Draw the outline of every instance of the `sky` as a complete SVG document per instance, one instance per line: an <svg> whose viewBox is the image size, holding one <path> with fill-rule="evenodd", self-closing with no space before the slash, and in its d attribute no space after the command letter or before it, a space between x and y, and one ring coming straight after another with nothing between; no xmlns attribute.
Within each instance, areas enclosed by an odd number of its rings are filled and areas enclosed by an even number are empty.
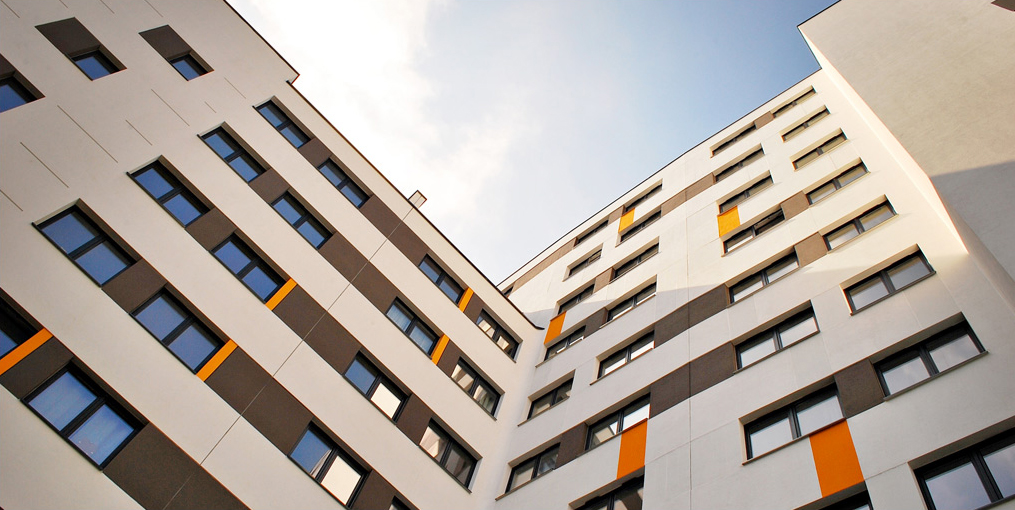
<svg viewBox="0 0 1015 510"><path fill-rule="evenodd" d="M406 197L418 189L428 200L420 209L492 282L498 283L598 211L691 148L817 70L817 64L796 27L835 0L622 0L228 0L301 74L294 84Z"/></svg>

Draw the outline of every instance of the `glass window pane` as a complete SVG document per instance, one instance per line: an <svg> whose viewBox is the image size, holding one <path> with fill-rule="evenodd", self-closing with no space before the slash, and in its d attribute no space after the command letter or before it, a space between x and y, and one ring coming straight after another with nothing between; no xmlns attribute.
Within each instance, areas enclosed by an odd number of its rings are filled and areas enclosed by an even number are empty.
<svg viewBox="0 0 1015 510"><path fill-rule="evenodd" d="M537 399L533 402L530 415L530 418L535 416L541 413L550 408L553 403L553 392Z"/></svg>
<svg viewBox="0 0 1015 510"><path fill-rule="evenodd" d="M315 247L320 247L327 237L322 228L313 220L307 220L296 229L308 242Z"/></svg>
<svg viewBox="0 0 1015 510"><path fill-rule="evenodd" d="M854 310L859 310L888 295L888 289L879 277L866 281L847 290L852 301Z"/></svg>
<svg viewBox="0 0 1015 510"><path fill-rule="evenodd" d="M452 379L454 381L463 389L468 390L471 388L475 380L472 374L468 370L463 369L461 365L457 365L453 370Z"/></svg>
<svg viewBox="0 0 1015 510"><path fill-rule="evenodd" d="M635 299L636 305L641 303L650 297L655 295L656 289L656 285L654 284L641 291L636 295Z"/></svg>
<svg viewBox="0 0 1015 510"><path fill-rule="evenodd" d="M104 284L123 270L129 265L129 261L120 251L113 248L109 242L103 242L90 249L75 260L85 272L94 278L100 285Z"/></svg>
<svg viewBox="0 0 1015 510"><path fill-rule="evenodd" d="M967 463L925 480L926 486L936 509L974 509L990 504L990 499L984 486L971 463Z"/></svg>
<svg viewBox="0 0 1015 510"><path fill-rule="evenodd" d="M593 430L591 437L591 442L590 447L596 446L615 436L619 431L619 424L617 420L613 420L601 425L597 428Z"/></svg>
<svg viewBox="0 0 1015 510"><path fill-rule="evenodd" d="M882 375L887 386L889 394L895 393L929 377L929 373L922 359L918 356L896 366L883 371Z"/></svg>
<svg viewBox="0 0 1015 510"><path fill-rule="evenodd" d="M814 316L807 316L798 322L782 327L778 331L780 341L783 347L788 346L812 334L818 332L818 327Z"/></svg>
<svg viewBox="0 0 1015 510"><path fill-rule="evenodd" d="M559 448L554 448L552 451L546 452L540 456L539 463L537 467L536 474L538 476L544 473L555 469L556 465L556 460L559 452Z"/></svg>
<svg viewBox="0 0 1015 510"><path fill-rule="evenodd" d="M992 453L984 455L984 459L990 472L1000 491L1003 498L1015 495L1015 443L1005 447Z"/></svg>
<svg viewBox="0 0 1015 510"><path fill-rule="evenodd" d="M724 244L726 251L728 252L746 243L754 237L754 233L752 229L748 228L748 229L734 235L727 240Z"/></svg>
<svg viewBox="0 0 1015 510"><path fill-rule="evenodd" d="M492 414L496 405L498 399L498 395L493 390L482 384L479 384L475 386L472 397L486 410Z"/></svg>
<svg viewBox="0 0 1015 510"><path fill-rule="evenodd" d="M0 111L5 111L27 103L32 100L31 95L18 83L12 78L6 78L0 85Z"/></svg>
<svg viewBox="0 0 1015 510"><path fill-rule="evenodd" d="M6 332L0 331L0 357L4 356L18 346L18 345Z"/></svg>
<svg viewBox="0 0 1015 510"><path fill-rule="evenodd" d="M403 332L408 330L411 323L412 319L402 308L395 303L393 303L386 313L387 317L395 323Z"/></svg>
<svg viewBox="0 0 1015 510"><path fill-rule="evenodd" d="M614 498L614 505L612 510L641 510L643 502L641 487L631 487L617 492Z"/></svg>
<svg viewBox="0 0 1015 510"><path fill-rule="evenodd" d="M200 67L200 66L193 58L188 55L177 59L171 62L171 65L188 81L193 79L205 73Z"/></svg>
<svg viewBox="0 0 1015 510"><path fill-rule="evenodd" d="M444 465L447 470L464 485L467 485L471 476L472 468L474 464L470 456L463 451L458 447L453 445Z"/></svg>
<svg viewBox="0 0 1015 510"><path fill-rule="evenodd" d="M731 300L735 302L763 288L764 284L761 275L755 275L731 287Z"/></svg>
<svg viewBox="0 0 1015 510"><path fill-rule="evenodd" d="M251 258L244 253L233 240L229 240L214 251L213 253L217 259L225 265L233 274L237 274L247 266L251 262Z"/></svg>
<svg viewBox="0 0 1015 510"><path fill-rule="evenodd" d="M805 130L807 126L803 125L799 125L782 136L784 140L788 140Z"/></svg>
<svg viewBox="0 0 1015 510"><path fill-rule="evenodd" d="M200 208L186 195L181 193L166 201L163 205L169 213L182 223L185 227L203 214L202 208Z"/></svg>
<svg viewBox="0 0 1015 510"><path fill-rule="evenodd" d="M445 278L439 285L439 287L453 302L457 303L462 295L462 290L460 286L449 278Z"/></svg>
<svg viewBox="0 0 1015 510"><path fill-rule="evenodd" d="M535 465L533 461L529 461L515 467L512 471L509 489L514 488L532 479Z"/></svg>
<svg viewBox="0 0 1015 510"><path fill-rule="evenodd" d="M430 455L436 459L440 460L444 452L448 446L448 441L431 426L429 426L420 442L420 446Z"/></svg>
<svg viewBox="0 0 1015 510"><path fill-rule="evenodd" d="M896 290L900 290L908 286L917 280L929 274L930 270L921 257L913 257L912 258L888 270L888 274L891 281Z"/></svg>
<svg viewBox="0 0 1015 510"><path fill-rule="evenodd" d="M930 355L935 365L939 372L946 370L976 355L980 352L970 336L964 335L948 343L930 350Z"/></svg>
<svg viewBox="0 0 1015 510"><path fill-rule="evenodd" d="M215 153L224 159L234 153L239 148L230 140L226 139L226 135L222 132L216 131L204 137L205 141Z"/></svg>
<svg viewBox="0 0 1015 510"><path fill-rule="evenodd" d="M134 428L108 406L103 405L69 436L71 442L98 464L102 464L133 432Z"/></svg>
<svg viewBox="0 0 1015 510"><path fill-rule="evenodd" d="M134 175L135 180L149 193L155 198L160 199L175 188L155 167L149 167Z"/></svg>
<svg viewBox="0 0 1015 510"><path fill-rule="evenodd" d="M651 337L637 342L631 347L631 352L630 359L634 359L638 357L651 350L654 346L654 339Z"/></svg>
<svg viewBox="0 0 1015 510"><path fill-rule="evenodd" d="M251 181L263 171L259 165L247 154L243 154L238 157L228 162L229 166L247 182Z"/></svg>
<svg viewBox="0 0 1015 510"><path fill-rule="evenodd" d="M832 194L836 189L834 183L829 183L814 190L807 195L811 203L816 203L821 200Z"/></svg>
<svg viewBox="0 0 1015 510"><path fill-rule="evenodd" d="M859 235L859 232L854 224L850 223L826 235L825 239L830 249L833 249L843 244L849 240Z"/></svg>
<svg viewBox="0 0 1015 510"><path fill-rule="evenodd" d="M269 102L257 108L258 112L274 127L276 128L284 123L287 119L278 108L273 103Z"/></svg>
<svg viewBox="0 0 1015 510"><path fill-rule="evenodd" d="M94 80L110 74L116 70L109 61L99 53L95 52L74 59L75 64L91 79Z"/></svg>
<svg viewBox="0 0 1015 510"><path fill-rule="evenodd" d="M895 215L887 205L883 205L874 210L861 216L859 220L864 230L869 230Z"/></svg>
<svg viewBox="0 0 1015 510"><path fill-rule="evenodd" d="M387 381L382 381L375 390L370 400L375 404L390 418L394 419L394 417L402 403L402 397L395 390L388 386Z"/></svg>
<svg viewBox="0 0 1015 510"><path fill-rule="evenodd" d="M241 280L260 298L265 302L279 288L281 284L273 274L269 274L264 268L259 265L249 271Z"/></svg>
<svg viewBox="0 0 1015 510"><path fill-rule="evenodd" d="M799 408L797 412L797 417L800 428L800 432L801 436L805 436L816 430L842 418L842 412L837 396L833 396L805 408Z"/></svg>
<svg viewBox="0 0 1015 510"><path fill-rule="evenodd" d="M45 234L66 253L70 253L98 236L98 231L82 219L77 212L72 212L47 225L42 229Z"/></svg>
<svg viewBox="0 0 1015 510"><path fill-rule="evenodd" d="M424 352L430 353L432 350L436 341L435 335L423 327L417 325L410 331L409 336L418 346L424 350Z"/></svg>
<svg viewBox="0 0 1015 510"><path fill-rule="evenodd" d="M350 181L344 186L340 190L355 207L359 208L368 198L365 192L362 190L355 184Z"/></svg>
<svg viewBox="0 0 1015 510"><path fill-rule="evenodd" d="M794 258L790 258L779 262L765 270L768 279L768 283L772 283L780 279L788 274L792 271L798 268L798 261Z"/></svg>
<svg viewBox="0 0 1015 510"><path fill-rule="evenodd" d="M323 165L319 167L319 171L326 177L331 184L337 187L339 186L348 179L346 175L337 165L330 161L326 161Z"/></svg>
<svg viewBox="0 0 1015 510"><path fill-rule="evenodd" d="M649 402L647 400L644 404L637 408L625 411L623 419L623 429L625 430L637 424L641 421L649 418L650 410Z"/></svg>
<svg viewBox="0 0 1015 510"><path fill-rule="evenodd" d="M302 208L292 202L294 201L288 196L284 196L271 206L291 225L296 224L303 216Z"/></svg>
<svg viewBox="0 0 1015 510"><path fill-rule="evenodd" d="M354 386L358 388L361 393L368 394L370 390L377 378L376 372L371 368L366 367L360 360L356 359L350 366L345 375Z"/></svg>
<svg viewBox="0 0 1015 510"><path fill-rule="evenodd" d="M812 151L795 161L793 165L797 168L800 168L808 164L820 156L816 151Z"/></svg>
<svg viewBox="0 0 1015 510"><path fill-rule="evenodd" d="M135 314L135 318L154 336L160 340L164 340L167 336L181 324L189 314L182 309L176 304L172 302L162 294Z"/></svg>
<svg viewBox="0 0 1015 510"><path fill-rule="evenodd" d="M432 263L429 258L424 258L424 260L420 263L419 267L422 271L432 282L436 283L439 279L441 274L441 270Z"/></svg>
<svg viewBox="0 0 1015 510"><path fill-rule="evenodd" d="M315 478L320 472L332 449L330 442L321 437L313 430L309 429L304 434L290 456L295 461L308 473Z"/></svg>
<svg viewBox="0 0 1015 510"><path fill-rule="evenodd" d="M335 458L321 482L323 486L343 503L347 503L352 495L362 476L339 455Z"/></svg>
<svg viewBox="0 0 1015 510"><path fill-rule="evenodd" d="M29 405L40 414L52 425L58 430L62 429L96 400L95 394L88 389L74 376L69 373L64 373L44 390L29 401Z"/></svg>
<svg viewBox="0 0 1015 510"><path fill-rule="evenodd" d="M495 328L488 319L486 315L481 313L481 314L477 321L477 325L485 334L491 338L493 338L495 332Z"/></svg>
<svg viewBox="0 0 1015 510"><path fill-rule="evenodd" d="M557 403L566 399L570 396L572 385L572 381L568 381L563 385L556 390L555 395L554 403Z"/></svg>
<svg viewBox="0 0 1015 510"><path fill-rule="evenodd" d="M634 299L629 299L614 308L609 310L608 317L608 321L616 318L634 307Z"/></svg>
<svg viewBox="0 0 1015 510"><path fill-rule="evenodd" d="M168 345L169 349L175 354L192 370L197 370L210 355L218 348L219 343L201 327L193 324L189 326Z"/></svg>
<svg viewBox="0 0 1015 510"><path fill-rule="evenodd" d="M749 440L751 448L751 457L756 457L791 441L793 438L792 432L788 418L784 418L770 425L750 433L748 440Z"/></svg>
<svg viewBox="0 0 1015 510"><path fill-rule="evenodd" d="M298 148L308 142L310 138L294 125L290 125L281 129L280 132L292 145Z"/></svg>
<svg viewBox="0 0 1015 510"><path fill-rule="evenodd" d="M601 367L601 377L609 374L626 364L627 360L626 351L622 351L603 361Z"/></svg>
<svg viewBox="0 0 1015 510"><path fill-rule="evenodd" d="M741 368L748 366L758 361L766 356L776 351L774 339L770 337L748 345L740 347L739 353Z"/></svg>
<svg viewBox="0 0 1015 510"><path fill-rule="evenodd" d="M838 177L836 179L840 187L846 186L868 172L862 164L845 172Z"/></svg>

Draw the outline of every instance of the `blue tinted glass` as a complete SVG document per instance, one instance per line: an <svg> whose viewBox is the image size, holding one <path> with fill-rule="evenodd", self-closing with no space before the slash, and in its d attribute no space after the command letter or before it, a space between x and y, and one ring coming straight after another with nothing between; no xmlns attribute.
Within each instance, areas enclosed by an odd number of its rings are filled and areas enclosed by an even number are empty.
<svg viewBox="0 0 1015 510"><path fill-rule="evenodd" d="M21 92L20 87L6 81L0 85L0 111L5 111L27 103L30 98L27 97Z"/></svg>
<svg viewBox="0 0 1015 510"><path fill-rule="evenodd" d="M423 272L431 281L436 283L439 278L441 273L440 269L435 266L431 263L429 259L424 259L421 263L419 267Z"/></svg>
<svg viewBox="0 0 1015 510"><path fill-rule="evenodd" d="M135 180L148 192L157 200L161 198L174 189L174 186L157 170L153 167L149 167L134 175Z"/></svg>
<svg viewBox="0 0 1015 510"><path fill-rule="evenodd" d="M330 161L326 161L318 170L336 187L346 180L347 178L343 171L335 164Z"/></svg>
<svg viewBox="0 0 1015 510"><path fill-rule="evenodd" d="M68 438L95 462L101 465L130 435L134 429L121 417L107 406L103 406L91 416Z"/></svg>
<svg viewBox="0 0 1015 510"><path fill-rule="evenodd" d="M0 357L2 357L8 353L12 350L18 345L6 332L0 331Z"/></svg>
<svg viewBox="0 0 1015 510"><path fill-rule="evenodd" d="M84 271L95 279L100 285L104 284L127 267L129 262L123 254L111 247L107 241L97 245L78 257L76 261Z"/></svg>
<svg viewBox="0 0 1015 510"><path fill-rule="evenodd" d="M175 354L192 370L197 370L202 363L215 351L218 345L203 329L193 324L189 326L168 345L169 349Z"/></svg>
<svg viewBox="0 0 1015 510"><path fill-rule="evenodd" d="M189 56L184 56L172 62L172 66L188 81L193 79L205 73L204 72L193 58Z"/></svg>
<svg viewBox="0 0 1015 510"><path fill-rule="evenodd" d="M98 53L93 53L76 58L74 62L90 79L94 80L113 73L115 69L109 61L105 57Z"/></svg>
<svg viewBox="0 0 1015 510"><path fill-rule="evenodd" d="M30 401L29 405L46 419L52 425L59 430L62 429L96 400L96 396L89 390L75 377L69 373L65 373Z"/></svg>
<svg viewBox="0 0 1015 510"><path fill-rule="evenodd" d="M251 260L235 243L233 240L229 240L213 252L217 259L227 266L228 269L235 274L239 272L249 264Z"/></svg>
<svg viewBox="0 0 1015 510"><path fill-rule="evenodd" d="M393 303L392 305L386 313L387 317L393 321L403 332L408 330L408 329L411 324L412 318L399 306Z"/></svg>
<svg viewBox="0 0 1015 510"><path fill-rule="evenodd" d="M243 154L229 162L229 164L246 182L250 182L259 175L263 171L259 165L255 162L246 154Z"/></svg>
<svg viewBox="0 0 1015 510"><path fill-rule="evenodd" d="M304 215L301 212L287 195L273 204L273 207L287 222L293 225Z"/></svg>
<svg viewBox="0 0 1015 510"><path fill-rule="evenodd" d="M99 234L96 230L81 219L76 212L66 215L42 228L43 232L66 253L69 253L95 238Z"/></svg>
<svg viewBox="0 0 1015 510"><path fill-rule="evenodd" d="M965 463L946 472L927 479L925 483L936 508L943 509L974 509L990 504L990 498L972 463Z"/></svg>
<svg viewBox="0 0 1015 510"><path fill-rule="evenodd" d="M225 158L233 154L238 149L231 140L227 140L223 132L217 131L205 137L204 140L220 157Z"/></svg>
<svg viewBox="0 0 1015 510"><path fill-rule="evenodd" d="M202 212L187 196L181 193L166 201L163 205L165 209L185 226L188 225L196 219L201 216Z"/></svg>
<svg viewBox="0 0 1015 510"><path fill-rule="evenodd" d="M409 337L420 347L424 350L424 352L430 353L436 340L431 333L424 329L417 326L409 333Z"/></svg>
<svg viewBox="0 0 1015 510"><path fill-rule="evenodd" d="M305 144L309 139L300 129L295 126L291 125L280 130L281 134L293 145L298 148Z"/></svg>
<svg viewBox="0 0 1015 510"><path fill-rule="evenodd" d="M358 208L365 202L367 198L366 194L350 181L347 185L341 188L341 192L352 202L354 206Z"/></svg>
<svg viewBox="0 0 1015 510"><path fill-rule="evenodd" d="M255 294L263 300L267 300L270 296L274 294L281 284L276 278L269 274L261 266L256 266L241 279Z"/></svg>
<svg viewBox="0 0 1015 510"><path fill-rule="evenodd" d="M324 462L331 451L331 446L321 438L312 430L308 430L300 440L290 457L308 473L312 476L317 476L323 467Z"/></svg>
<svg viewBox="0 0 1015 510"><path fill-rule="evenodd" d="M310 221L306 221L296 229L314 246L318 247L322 244L326 237L326 235L320 231L314 223Z"/></svg>
<svg viewBox="0 0 1015 510"><path fill-rule="evenodd" d="M1015 495L1015 444L1013 444L991 453L984 456L984 460L988 467L1001 493L1002 499L1014 495Z"/></svg>
<svg viewBox="0 0 1015 510"><path fill-rule="evenodd" d="M167 336L181 324L189 314L185 312L163 295L158 297L135 315L136 319L153 335L160 340L164 340Z"/></svg>
<svg viewBox="0 0 1015 510"><path fill-rule="evenodd" d="M445 278L439 285L440 290L442 290L453 302L458 303L460 296L461 298L462 291L460 287L455 283L448 278Z"/></svg>
<svg viewBox="0 0 1015 510"><path fill-rule="evenodd" d="M345 375L362 393L367 394L376 379L376 374L366 367L358 360L354 360L354 361L348 370Z"/></svg>
<svg viewBox="0 0 1015 510"><path fill-rule="evenodd" d="M280 126L286 119L279 109L273 104L269 102L257 108L259 112L272 126L276 127Z"/></svg>

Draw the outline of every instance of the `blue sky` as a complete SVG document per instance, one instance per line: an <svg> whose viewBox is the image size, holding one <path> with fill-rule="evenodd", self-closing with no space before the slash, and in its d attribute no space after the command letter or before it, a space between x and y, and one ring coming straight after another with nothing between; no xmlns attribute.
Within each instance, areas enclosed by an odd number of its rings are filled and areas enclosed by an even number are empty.
<svg viewBox="0 0 1015 510"><path fill-rule="evenodd" d="M406 197L418 189L429 199L420 210L496 284L594 213L689 149L816 70L817 66L796 26L835 0L695 1L544 0L522 1L373 0L228 0L302 74L295 84Z"/></svg>

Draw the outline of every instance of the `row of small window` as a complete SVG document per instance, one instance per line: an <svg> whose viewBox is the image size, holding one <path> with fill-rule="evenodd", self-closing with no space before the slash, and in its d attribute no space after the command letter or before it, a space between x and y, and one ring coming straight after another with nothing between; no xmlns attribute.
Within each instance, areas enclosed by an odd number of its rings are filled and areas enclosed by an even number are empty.
<svg viewBox="0 0 1015 510"><path fill-rule="evenodd" d="M658 253L658 242L644 250L634 257L613 269L610 281L614 281L643 263ZM610 309L608 320L614 319L640 303L655 293L654 283L650 290L644 289L633 296L616 305ZM559 304L557 312L558 315L567 311L592 296L595 290L594 281Z"/></svg>
<svg viewBox="0 0 1015 510"><path fill-rule="evenodd" d="M614 281L657 254L659 250L659 244L655 243L630 259L611 269L610 282ZM578 273L596 261L601 257L601 248L580 261L569 269L568 274L568 278Z"/></svg>
<svg viewBox="0 0 1015 510"><path fill-rule="evenodd" d="M660 219L662 215L661 211L655 211L647 216L636 224L629 226L621 233L619 243L622 243L633 237L655 222ZM577 237L574 245L577 246L601 231L607 226L609 220L607 219L596 225L596 226ZM639 204L645 199L661 190L661 185L659 185L648 194L635 201L633 205L627 206L633 209L634 205Z"/></svg>
<svg viewBox="0 0 1015 510"><path fill-rule="evenodd" d="M711 149L712 158L716 155L742 140L757 129L757 124L753 123L738 132L730 138ZM808 90L793 100L772 112L774 117L778 117L793 107L803 102L815 94L814 88L809 88ZM822 117L820 114L812 117L800 125L783 135L783 140L788 140L810 125L814 123ZM823 112L827 115L827 109Z"/></svg>

